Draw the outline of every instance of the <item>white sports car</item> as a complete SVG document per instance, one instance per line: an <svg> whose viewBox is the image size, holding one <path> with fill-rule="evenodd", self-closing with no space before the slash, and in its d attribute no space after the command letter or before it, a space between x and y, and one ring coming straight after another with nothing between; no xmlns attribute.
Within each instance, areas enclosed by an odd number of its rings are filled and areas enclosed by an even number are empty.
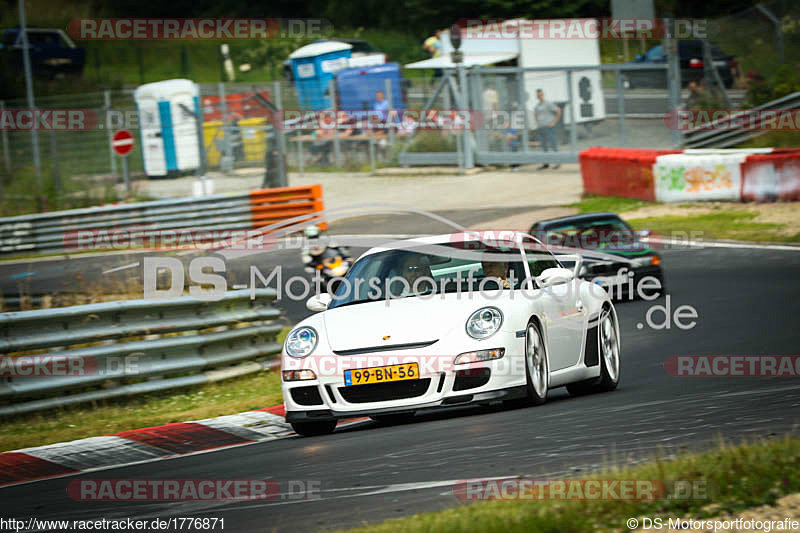
<svg viewBox="0 0 800 533"><path fill-rule="evenodd" d="M333 432L339 419L367 416L380 421L400 420L432 408L470 403L485 404L525 398L533 404L544 404L549 389L565 386L572 395L616 389L620 372L620 337L616 311L604 288L576 277L581 265L581 256L555 256L539 241L524 233L507 232L491 235L467 232L398 242L363 253L332 294L318 294L307 301L308 309L320 312L299 323L288 335L282 353L282 387L287 419L298 434L306 436ZM559 259L575 264L571 269L564 268Z"/></svg>

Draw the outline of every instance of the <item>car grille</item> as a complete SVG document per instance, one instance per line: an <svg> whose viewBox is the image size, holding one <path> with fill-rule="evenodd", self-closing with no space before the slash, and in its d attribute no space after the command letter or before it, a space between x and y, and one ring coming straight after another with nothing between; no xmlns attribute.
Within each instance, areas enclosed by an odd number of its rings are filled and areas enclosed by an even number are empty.
<svg viewBox="0 0 800 533"><path fill-rule="evenodd" d="M339 387L339 392L346 402L353 403L367 403L412 398L424 395L428 388L430 383L430 378L408 380L385 383L368 384L345 387Z"/></svg>

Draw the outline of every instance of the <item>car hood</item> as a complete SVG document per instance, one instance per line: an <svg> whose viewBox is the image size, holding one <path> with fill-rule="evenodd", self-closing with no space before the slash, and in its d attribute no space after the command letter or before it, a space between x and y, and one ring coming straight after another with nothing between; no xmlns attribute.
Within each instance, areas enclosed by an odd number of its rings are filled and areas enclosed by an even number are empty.
<svg viewBox="0 0 800 533"><path fill-rule="evenodd" d="M328 310L323 314L326 334L331 349L335 351L377 348L396 345L430 343L446 336L456 327L463 327L470 314L482 305L475 300L468 304L463 301L464 294L461 302L452 302L454 294L445 296L437 295L423 298L415 297L379 301L356 304Z"/></svg>
<svg viewBox="0 0 800 533"><path fill-rule="evenodd" d="M629 245L613 245L596 249L598 251L627 258L631 258L655 255L657 254L652 248L639 244Z"/></svg>

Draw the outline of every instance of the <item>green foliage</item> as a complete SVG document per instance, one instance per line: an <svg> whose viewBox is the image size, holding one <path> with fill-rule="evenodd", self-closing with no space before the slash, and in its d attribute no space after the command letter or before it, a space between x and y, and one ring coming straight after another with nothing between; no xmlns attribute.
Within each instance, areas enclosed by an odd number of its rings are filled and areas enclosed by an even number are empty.
<svg viewBox="0 0 800 533"><path fill-rule="evenodd" d="M766 77L762 77L751 80L748 87L746 97L746 101L749 107L755 107L790 94L800 91L800 72L795 66L785 65L781 65L773 74Z"/></svg>
<svg viewBox="0 0 800 533"><path fill-rule="evenodd" d="M408 152L454 152L457 150L456 143L456 136L450 135L444 135L440 132L434 131L422 131L415 136L409 145Z"/></svg>

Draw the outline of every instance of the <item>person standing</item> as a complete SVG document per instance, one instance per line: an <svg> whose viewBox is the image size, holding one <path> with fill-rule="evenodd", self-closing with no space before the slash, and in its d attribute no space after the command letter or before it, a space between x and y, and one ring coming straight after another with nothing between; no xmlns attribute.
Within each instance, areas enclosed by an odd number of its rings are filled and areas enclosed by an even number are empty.
<svg viewBox="0 0 800 533"><path fill-rule="evenodd" d="M556 134L556 126L561 118L562 112L561 108L551 102L545 100L544 94L542 89L537 89L537 98L539 102L534 109L535 117L540 134L543 151L548 151L548 147L552 152L558 152ZM549 164L545 163L536 170L549 169ZM559 168L560 164L553 164L554 169Z"/></svg>
<svg viewBox="0 0 800 533"><path fill-rule="evenodd" d="M383 90L377 90L375 97L375 102L372 109L378 113L382 121L386 121L388 116L389 108L389 102L385 99Z"/></svg>

